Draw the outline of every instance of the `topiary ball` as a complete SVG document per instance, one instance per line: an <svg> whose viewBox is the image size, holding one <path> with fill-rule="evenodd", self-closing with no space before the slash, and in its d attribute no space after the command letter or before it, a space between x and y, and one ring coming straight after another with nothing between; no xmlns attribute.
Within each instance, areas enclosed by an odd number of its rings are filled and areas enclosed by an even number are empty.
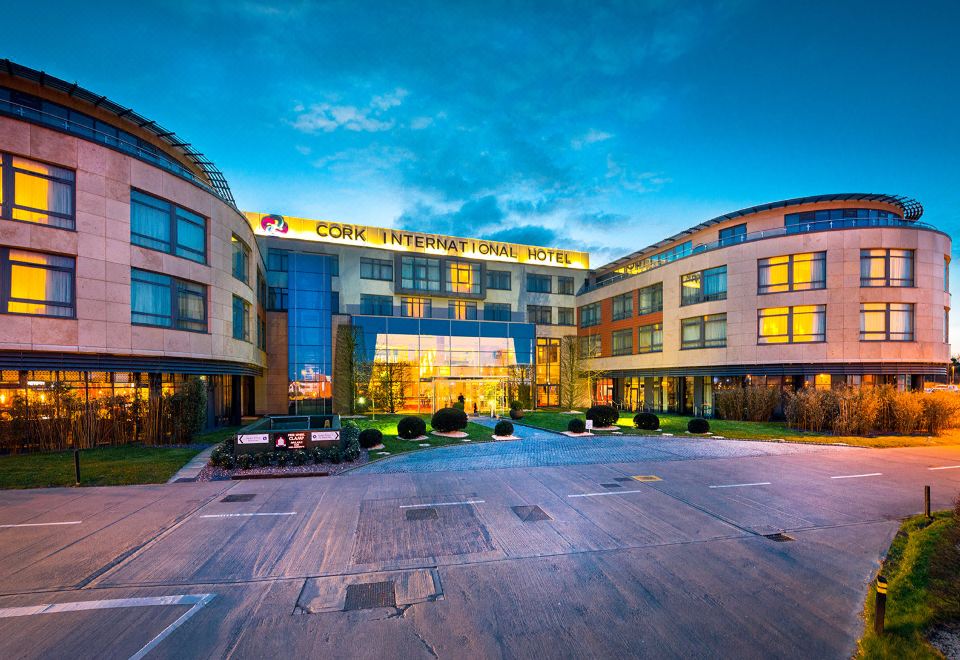
<svg viewBox="0 0 960 660"><path fill-rule="evenodd" d="M510 436L513 434L514 428L513 424L510 422L505 420L501 420L497 422L494 428L494 435L501 436Z"/></svg>
<svg viewBox="0 0 960 660"><path fill-rule="evenodd" d="M399 420L397 428L399 437L406 440L414 440L426 434L426 423L422 418L413 416L408 416Z"/></svg>
<svg viewBox="0 0 960 660"><path fill-rule="evenodd" d="M660 426L660 421L657 415L649 412L640 412L634 418L634 424L638 429L647 430L657 430Z"/></svg>
<svg viewBox="0 0 960 660"><path fill-rule="evenodd" d="M464 411L456 408L444 408L435 412L431 420L431 425L434 430L447 433L464 430L467 426L468 421L467 416Z"/></svg>
<svg viewBox="0 0 960 660"><path fill-rule="evenodd" d="M585 415L585 418L593 421L595 427L608 427L616 425L619 418L619 413L614 407L607 405L596 405L588 409Z"/></svg>
<svg viewBox="0 0 960 660"><path fill-rule="evenodd" d="M569 432L576 433L584 433L586 430L585 420L578 418L573 418L568 421L567 429Z"/></svg>
<svg viewBox="0 0 960 660"><path fill-rule="evenodd" d="M381 431L375 428L368 428L361 431L359 437L359 443L362 448L369 449L382 443L382 435ZM339 449L337 454L339 457Z"/></svg>
<svg viewBox="0 0 960 660"><path fill-rule="evenodd" d="M688 432L698 434L708 433L710 428L709 423L705 418L696 417L689 420L687 427Z"/></svg>

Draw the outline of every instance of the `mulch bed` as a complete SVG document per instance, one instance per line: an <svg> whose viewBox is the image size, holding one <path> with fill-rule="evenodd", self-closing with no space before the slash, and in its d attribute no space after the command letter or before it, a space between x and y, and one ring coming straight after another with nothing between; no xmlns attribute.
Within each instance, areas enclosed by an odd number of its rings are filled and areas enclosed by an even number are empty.
<svg viewBox="0 0 960 660"><path fill-rule="evenodd" d="M308 476L325 473L329 476L334 476L352 468L365 464L368 460L368 451L361 451L361 456L355 461L336 464L329 462L318 464L309 463L301 466L288 465L283 467L274 466L266 467L255 467L247 469L234 468L230 470L208 464L203 467L196 480L200 482L228 480L246 477L256 478Z"/></svg>

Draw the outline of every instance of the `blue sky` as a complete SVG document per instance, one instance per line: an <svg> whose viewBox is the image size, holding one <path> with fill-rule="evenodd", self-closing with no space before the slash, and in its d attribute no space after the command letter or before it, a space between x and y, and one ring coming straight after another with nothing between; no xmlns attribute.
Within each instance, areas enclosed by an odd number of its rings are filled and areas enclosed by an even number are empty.
<svg viewBox="0 0 960 660"><path fill-rule="evenodd" d="M766 2L760 0L583 2L345 2L64 3L22 2L4 7L4 56L99 91L178 132L222 168L242 209L588 249L597 265L710 217L754 204L803 195L833 192L886 192L917 197L927 209L923 219L953 234L958 227L960 152L960 47L956 35L960 6L952 1ZM959 312L952 335L960 339Z"/></svg>

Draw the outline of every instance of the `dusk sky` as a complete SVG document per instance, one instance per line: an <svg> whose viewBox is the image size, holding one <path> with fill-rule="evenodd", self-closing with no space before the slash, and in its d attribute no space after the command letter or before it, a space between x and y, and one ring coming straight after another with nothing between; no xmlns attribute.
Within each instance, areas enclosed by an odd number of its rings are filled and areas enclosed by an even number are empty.
<svg viewBox="0 0 960 660"><path fill-rule="evenodd" d="M241 209L590 250L595 266L711 217L755 204L798 196L834 192L879 192L914 196L926 206L923 219L954 235L960 206L958 104L960 93L959 5L954 2L622 2L485 2L173 3L17 3L4 6L4 57L73 81L129 106L184 137L223 169ZM960 339L960 314L954 313L952 337Z"/></svg>

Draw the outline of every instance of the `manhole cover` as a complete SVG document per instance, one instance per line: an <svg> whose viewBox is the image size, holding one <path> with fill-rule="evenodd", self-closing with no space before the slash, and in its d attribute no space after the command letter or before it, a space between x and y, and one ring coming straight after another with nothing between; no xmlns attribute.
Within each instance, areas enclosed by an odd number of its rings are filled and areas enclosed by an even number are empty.
<svg viewBox="0 0 960 660"><path fill-rule="evenodd" d="M255 494L231 494L221 499L221 502L227 503L236 502L248 502L252 500L255 496Z"/></svg>
<svg viewBox="0 0 960 660"><path fill-rule="evenodd" d="M435 508L415 508L411 509L407 509L405 513L407 521L416 521L437 519L438 515Z"/></svg>
<svg viewBox="0 0 960 660"><path fill-rule="evenodd" d="M785 542L794 541L794 538L782 532L770 534L765 535L764 534L765 538L772 540L776 542Z"/></svg>
<svg viewBox="0 0 960 660"><path fill-rule="evenodd" d="M396 599L394 581L382 581L382 582L351 584L347 588L344 611L390 607L396 607Z"/></svg>
<svg viewBox="0 0 960 660"><path fill-rule="evenodd" d="M531 506L515 506L511 508L517 516L524 522L531 522L547 520L552 520L552 518L538 506L535 505Z"/></svg>
<svg viewBox="0 0 960 660"><path fill-rule="evenodd" d="M602 483L601 486L608 489L622 488L622 485L618 483Z"/></svg>

